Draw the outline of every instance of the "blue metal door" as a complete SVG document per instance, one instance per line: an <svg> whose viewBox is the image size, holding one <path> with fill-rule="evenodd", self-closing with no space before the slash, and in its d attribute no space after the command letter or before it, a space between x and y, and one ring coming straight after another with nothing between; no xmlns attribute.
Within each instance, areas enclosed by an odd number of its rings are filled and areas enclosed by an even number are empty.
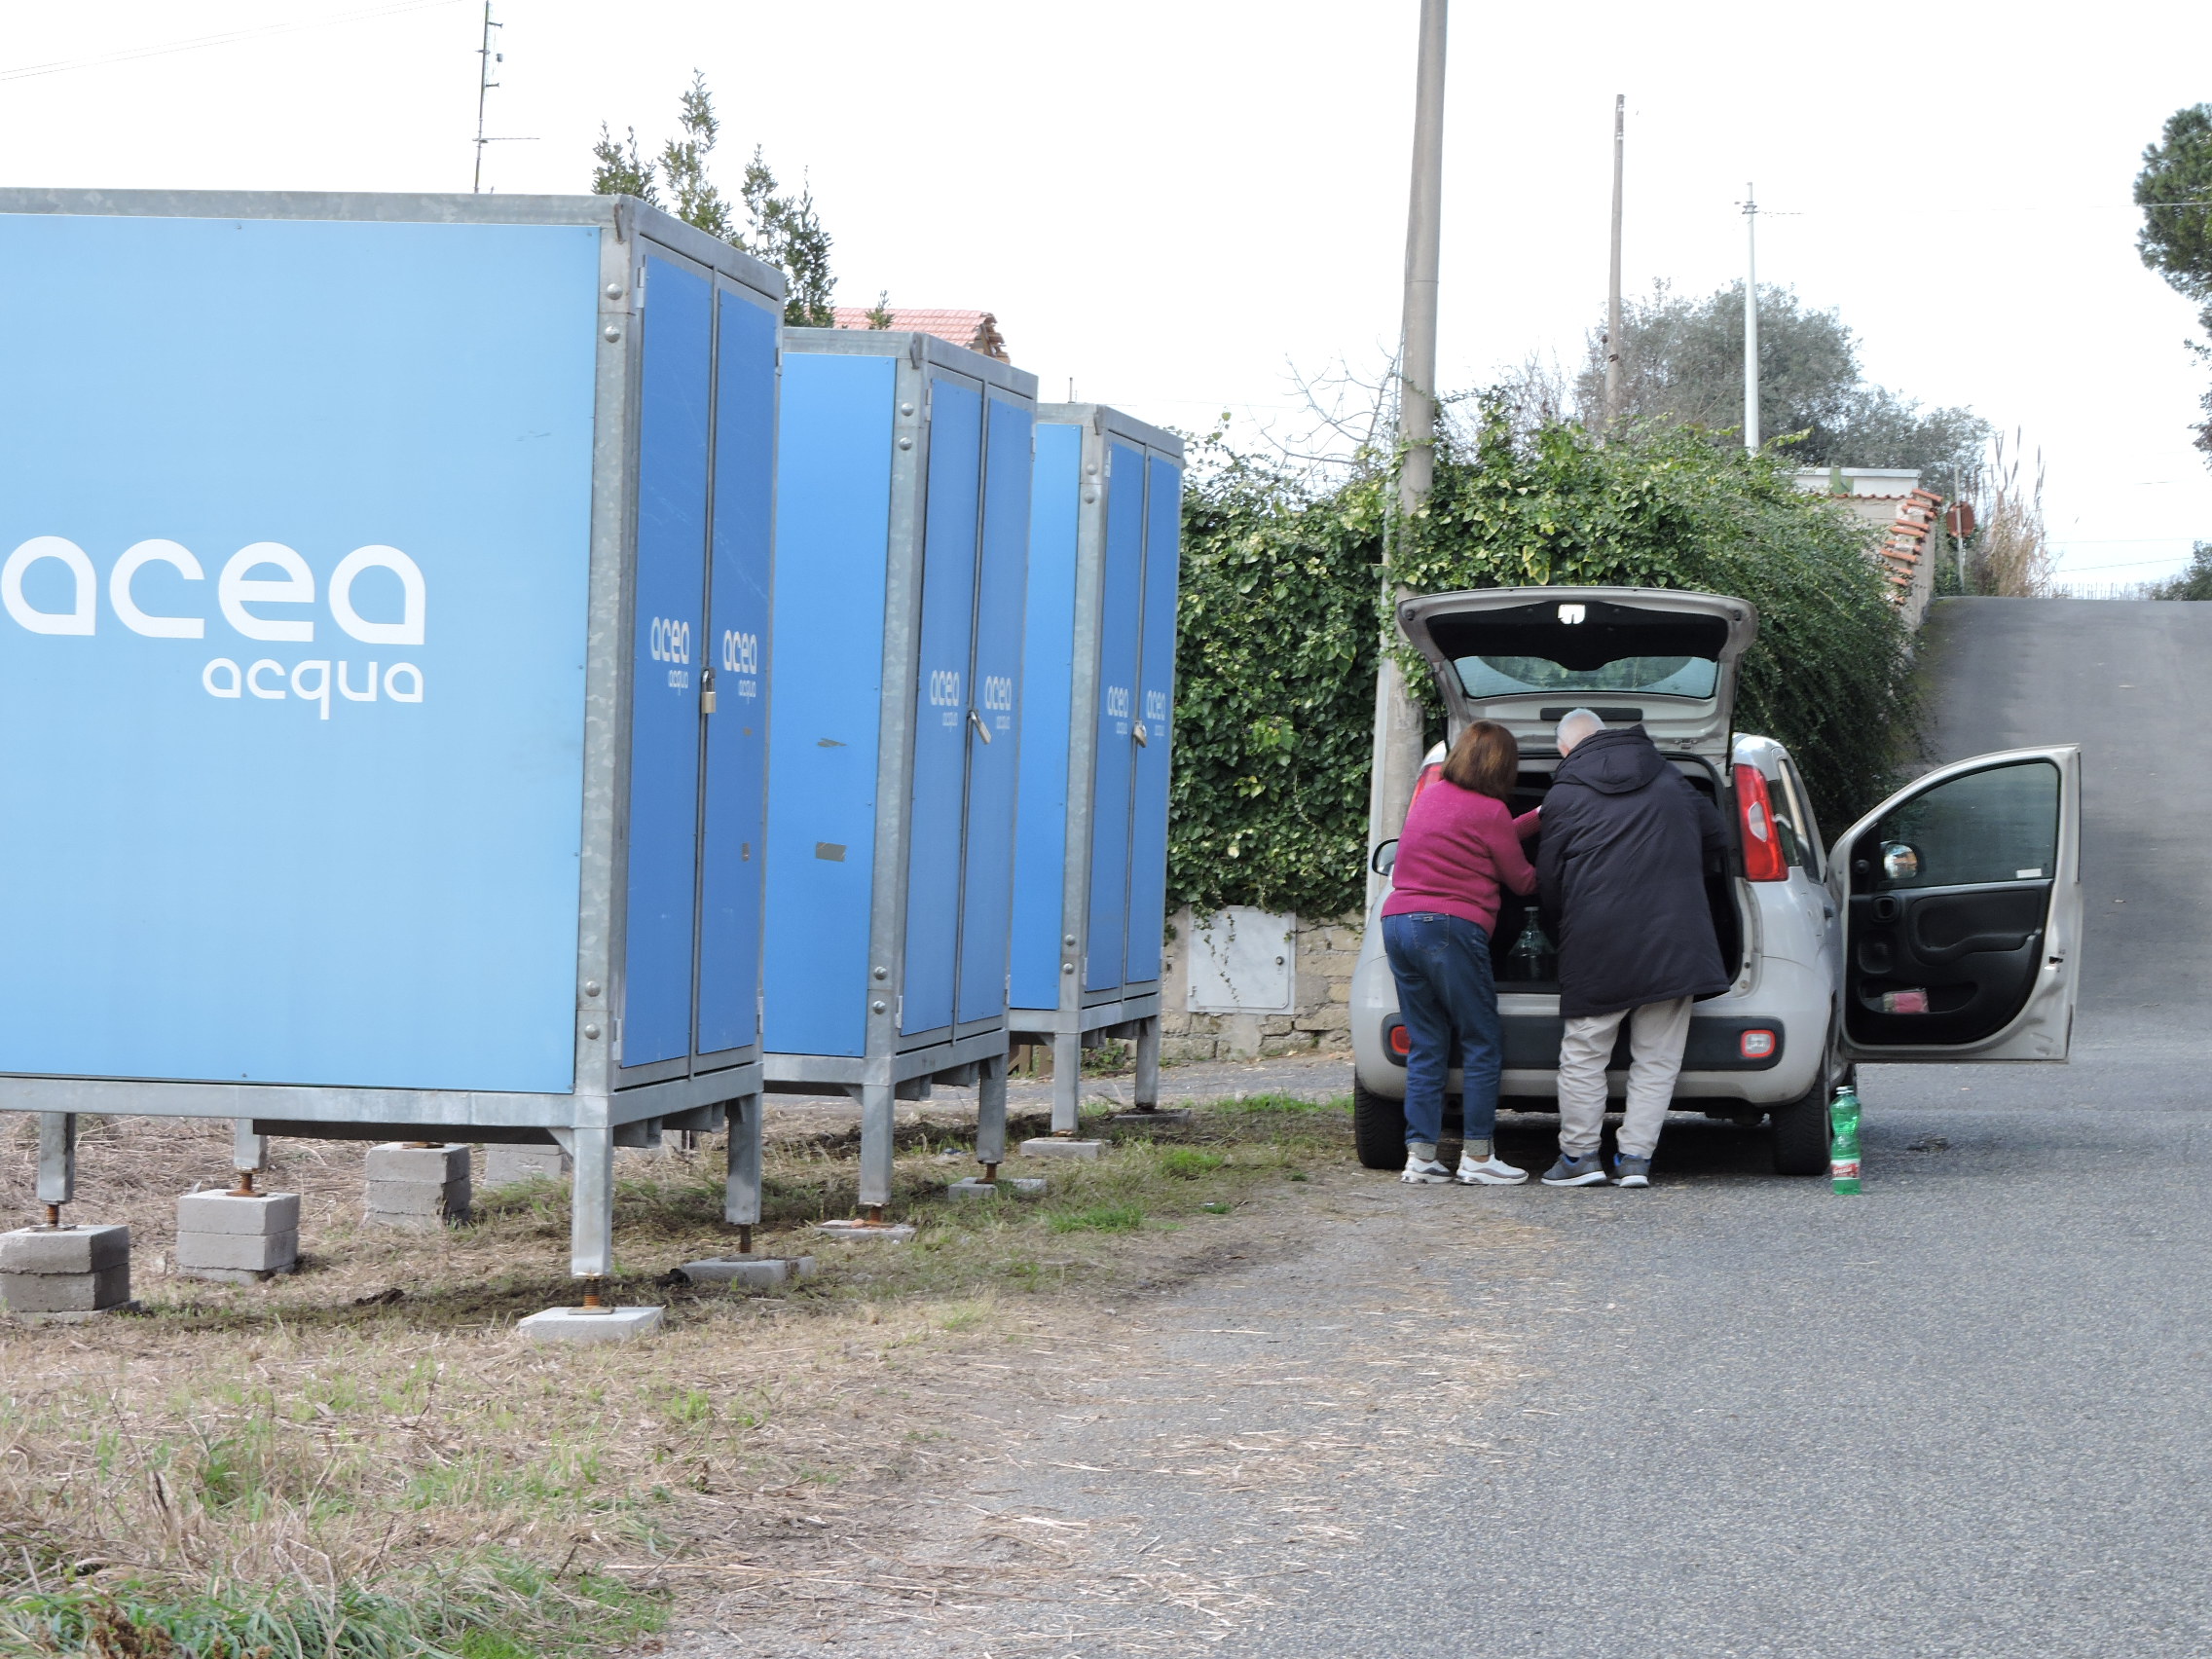
<svg viewBox="0 0 2212 1659"><path fill-rule="evenodd" d="M1078 545L1082 426L1056 422L1037 424L1024 628L1022 682L1018 688L1020 744L1015 885L1012 934L1010 1002L1016 1007L1034 1009L1059 1006L1068 836L1069 766L1073 679L1072 664Z"/></svg>
<svg viewBox="0 0 2212 1659"><path fill-rule="evenodd" d="M1143 452L1118 441L1108 445L1106 521L1092 800L1093 821L1085 984L1087 991L1110 991L1124 983L1128 884L1134 712L1140 641L1145 531Z"/></svg>
<svg viewBox="0 0 2212 1659"><path fill-rule="evenodd" d="M1007 1005L1009 934L1012 908L1024 621L1034 418L1029 407L992 396L986 402L986 460L970 706L967 799L957 1010L960 1024L1002 1015Z"/></svg>
<svg viewBox="0 0 2212 1659"><path fill-rule="evenodd" d="M700 745L698 692L707 525L712 341L711 288L706 277L656 257L645 262L639 444L639 498L636 544L624 990L620 1060L625 1067L682 1057L690 1048Z"/></svg>
<svg viewBox="0 0 2212 1659"><path fill-rule="evenodd" d="M766 737L775 436L777 318L763 304L725 290L718 295L713 520L709 622L699 663L717 700L706 720L696 1052L707 1054L743 1048L756 1041L764 859Z"/></svg>
<svg viewBox="0 0 2212 1659"><path fill-rule="evenodd" d="M865 1050L886 618L886 563L892 512L896 364L890 358L790 352L784 360L778 425L773 641L776 646L770 730L768 830L772 876L767 893L763 996L765 1047L776 1053L858 1056Z"/></svg>
<svg viewBox="0 0 2212 1659"><path fill-rule="evenodd" d="M918 667L915 699L902 1035L932 1031L953 1022L960 907L961 840L980 493L982 395L969 383L940 378L932 383Z"/></svg>
<svg viewBox="0 0 2212 1659"><path fill-rule="evenodd" d="M1147 462L1145 569L1138 714L1141 740L1135 752L1125 979L1129 984L1157 980L1161 976L1164 906L1178 588L1181 467L1155 456Z"/></svg>

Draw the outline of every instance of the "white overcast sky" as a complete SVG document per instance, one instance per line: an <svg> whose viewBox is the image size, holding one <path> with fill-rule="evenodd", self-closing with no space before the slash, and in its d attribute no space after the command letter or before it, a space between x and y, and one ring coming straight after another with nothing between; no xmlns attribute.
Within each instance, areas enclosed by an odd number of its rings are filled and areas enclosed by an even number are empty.
<svg viewBox="0 0 2212 1659"><path fill-rule="evenodd" d="M1483 6L1461 0L1451 22L1440 382L1470 387L1533 351L1572 362L1603 299L1612 94L1630 99L1627 284L1704 292L1741 274L1746 180L1763 204L1759 275L1843 312L1873 378L1930 403L1969 403L2046 458L2049 521L2079 580L2132 580L2177 568L2193 537L2212 538L2212 477L2188 436L2211 369L2191 359L2192 308L2138 264L2128 192L2141 150L2175 107L2212 97L2212 5L2112 0L2096 7L1929 0L1912 7ZM491 131L535 139L492 147L486 181L500 191L582 191L601 120L657 141L694 66L706 72L724 119L723 184L756 141L787 177L805 171L835 241L840 302L985 307L1051 398L1075 389L1166 424L1198 428L1220 410L1280 425L1294 416L1290 371L1381 364L1397 335L1417 0L1124 0L1114 6L998 0L770 6L757 0L504 0ZM480 0L106 0L101 6L0 0L0 147L10 183L57 186L466 190L474 136ZM279 24L281 32L49 72L27 71Z"/></svg>

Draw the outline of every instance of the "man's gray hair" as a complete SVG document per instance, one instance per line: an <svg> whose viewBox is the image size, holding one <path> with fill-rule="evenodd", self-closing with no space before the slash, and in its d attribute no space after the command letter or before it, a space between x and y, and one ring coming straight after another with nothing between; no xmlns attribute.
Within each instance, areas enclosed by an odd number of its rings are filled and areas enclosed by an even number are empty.
<svg viewBox="0 0 2212 1659"><path fill-rule="evenodd" d="M1575 708L1563 717L1558 723L1555 742L1559 753L1564 756L1588 737L1603 729L1604 722L1599 715L1587 708Z"/></svg>

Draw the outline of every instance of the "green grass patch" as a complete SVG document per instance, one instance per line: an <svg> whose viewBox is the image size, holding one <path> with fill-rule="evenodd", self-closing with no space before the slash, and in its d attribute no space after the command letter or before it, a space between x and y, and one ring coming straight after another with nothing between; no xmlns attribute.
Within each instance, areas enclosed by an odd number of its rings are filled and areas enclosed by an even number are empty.
<svg viewBox="0 0 2212 1659"><path fill-rule="evenodd" d="M1220 1169L1230 1161L1226 1154L1190 1147L1171 1147L1161 1151L1159 1158L1159 1166L1166 1174L1187 1179L1194 1179Z"/></svg>
<svg viewBox="0 0 2212 1659"><path fill-rule="evenodd" d="M509 1560L431 1582L377 1590L343 1586L334 1594L226 1585L201 1594L176 1594L129 1581L102 1589L77 1586L15 1597L0 1608L0 1655L97 1655L107 1659L504 1659L581 1653L650 1635L666 1624L666 1604L605 1577L582 1573L559 1583L539 1569Z"/></svg>
<svg viewBox="0 0 2212 1659"><path fill-rule="evenodd" d="M1077 1210L1063 1211L1050 1214L1048 1220L1051 1232L1061 1234L1088 1231L1104 1233L1123 1233L1138 1231L1146 1219L1143 1209L1134 1203L1107 1203Z"/></svg>

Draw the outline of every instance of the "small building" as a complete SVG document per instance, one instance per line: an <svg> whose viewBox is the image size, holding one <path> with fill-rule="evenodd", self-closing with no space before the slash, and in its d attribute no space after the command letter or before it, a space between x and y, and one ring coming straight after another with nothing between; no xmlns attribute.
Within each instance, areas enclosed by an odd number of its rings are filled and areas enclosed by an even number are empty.
<svg viewBox="0 0 2212 1659"><path fill-rule="evenodd" d="M892 330L928 334L1002 362L1011 362L1004 338L1000 333L993 313L982 311L950 309L892 308L880 313L876 308L833 307L835 328L863 330L880 327Z"/></svg>
<svg viewBox="0 0 2212 1659"><path fill-rule="evenodd" d="M1918 628L1933 595L1936 557L1943 545L1939 535L1943 498L1920 486L1920 471L1908 468L1860 468L1834 466L1799 468L1795 476L1797 487L1809 493L1825 494L1884 532L1876 554L1909 628Z"/></svg>

